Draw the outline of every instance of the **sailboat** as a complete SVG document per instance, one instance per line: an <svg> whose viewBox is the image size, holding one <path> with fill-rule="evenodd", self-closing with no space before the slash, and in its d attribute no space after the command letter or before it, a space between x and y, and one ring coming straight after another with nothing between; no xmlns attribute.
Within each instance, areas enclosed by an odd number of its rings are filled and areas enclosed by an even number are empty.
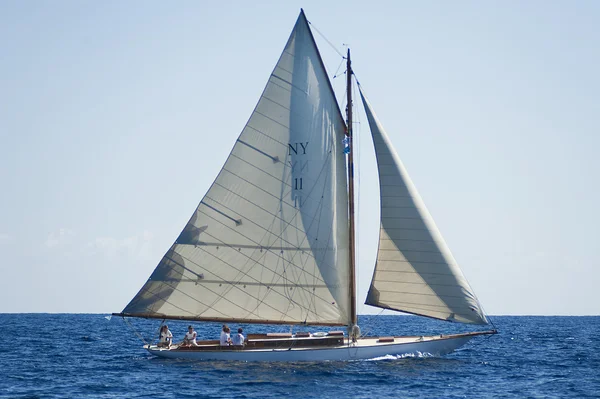
<svg viewBox="0 0 600 399"><path fill-rule="evenodd" d="M398 336L378 337L362 336L358 323L356 304L354 177L352 113L352 72L349 49L346 57L347 101L346 119L342 114L305 14L301 11L292 32L260 98L223 167L184 228L139 292L117 316L201 322L243 323L344 327L339 331L315 334L305 332L268 334L249 334L243 346L220 346L218 341L199 341L197 346L174 345L168 348L150 344L143 347L159 357L205 360L273 361L310 361L370 359L388 355L427 354L438 356L448 354L477 336L495 334L495 330L428 336ZM488 324L488 319L428 212L386 133L359 86L376 152L380 189L380 227L377 260L365 304L431 318L469 324Z"/></svg>

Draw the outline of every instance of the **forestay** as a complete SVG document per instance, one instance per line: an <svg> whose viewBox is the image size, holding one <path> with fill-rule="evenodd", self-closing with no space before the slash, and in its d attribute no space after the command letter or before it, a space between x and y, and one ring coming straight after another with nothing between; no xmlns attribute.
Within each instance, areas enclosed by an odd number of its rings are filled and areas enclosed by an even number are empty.
<svg viewBox="0 0 600 399"><path fill-rule="evenodd" d="M282 54L255 109L220 173L180 235L140 291L124 309L123 314L131 316L296 324L300 323L346 325L349 319L348 204L343 146L345 125L305 16L301 13Z"/></svg>
<svg viewBox="0 0 600 399"><path fill-rule="evenodd" d="M383 128L361 90L361 95L369 123L374 143L379 173L381 217L379 244L376 265L366 304L382 308L391 309L446 320L467 323L486 324L487 320L475 295L462 273L429 213Z"/></svg>

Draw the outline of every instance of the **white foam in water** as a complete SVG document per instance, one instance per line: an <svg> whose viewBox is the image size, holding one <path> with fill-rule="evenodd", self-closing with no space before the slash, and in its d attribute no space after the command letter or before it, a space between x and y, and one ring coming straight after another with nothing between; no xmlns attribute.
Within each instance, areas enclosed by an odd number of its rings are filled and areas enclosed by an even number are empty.
<svg viewBox="0 0 600 399"><path fill-rule="evenodd" d="M424 358L433 357L433 355L427 352L423 353L417 351L416 353L412 353L399 355L387 355L370 359L364 360L366 361L370 361L391 360L396 360L406 358Z"/></svg>

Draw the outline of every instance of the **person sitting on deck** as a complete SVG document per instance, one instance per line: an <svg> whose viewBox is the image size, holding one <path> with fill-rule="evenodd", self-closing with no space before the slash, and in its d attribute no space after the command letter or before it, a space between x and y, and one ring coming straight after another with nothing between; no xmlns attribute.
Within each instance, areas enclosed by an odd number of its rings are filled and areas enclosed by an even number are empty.
<svg viewBox="0 0 600 399"><path fill-rule="evenodd" d="M243 346L244 344L244 339L243 330L242 328L238 328L238 333L233 337L232 342L234 346Z"/></svg>
<svg viewBox="0 0 600 399"><path fill-rule="evenodd" d="M183 342L181 346L198 346L197 341L196 343L197 334L193 327L191 325L189 326L188 327L188 332L185 334Z"/></svg>
<svg viewBox="0 0 600 399"><path fill-rule="evenodd" d="M173 336L167 325L163 325L160 330L160 335L159 340L158 347L165 347L170 348L172 341Z"/></svg>
<svg viewBox="0 0 600 399"><path fill-rule="evenodd" d="M223 325L222 331L220 337L220 346L227 346L231 345L230 330L228 326L227 325Z"/></svg>

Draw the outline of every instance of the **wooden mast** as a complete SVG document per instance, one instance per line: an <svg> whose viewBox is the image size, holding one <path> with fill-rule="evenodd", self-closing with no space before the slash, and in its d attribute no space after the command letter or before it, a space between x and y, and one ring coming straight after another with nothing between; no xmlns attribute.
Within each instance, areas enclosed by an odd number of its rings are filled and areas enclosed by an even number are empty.
<svg viewBox="0 0 600 399"><path fill-rule="evenodd" d="M356 298L356 282L355 251L355 220L354 197L354 174L353 151L353 142L352 133L353 129L352 122L352 73L350 55L350 49L348 49L347 56L347 69L346 73L347 77L347 135L349 151L348 156L349 203L349 248L350 270L350 313L351 317L349 329L349 332L355 340L355 334L354 327L357 323Z"/></svg>

